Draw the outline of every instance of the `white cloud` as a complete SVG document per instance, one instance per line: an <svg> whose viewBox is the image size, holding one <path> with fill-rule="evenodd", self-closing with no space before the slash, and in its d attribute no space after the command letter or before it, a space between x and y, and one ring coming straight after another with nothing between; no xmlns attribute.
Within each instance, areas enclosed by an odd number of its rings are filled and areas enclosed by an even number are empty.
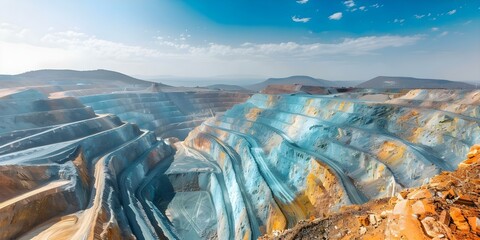
<svg viewBox="0 0 480 240"><path fill-rule="evenodd" d="M442 37L447 35L450 33L448 31L444 31L438 36Z"/></svg>
<svg viewBox="0 0 480 240"><path fill-rule="evenodd" d="M139 46L128 45L121 43L115 42L98 38L94 36L79 32L73 31L60 32L50 33L41 38L41 42L49 47L58 47L72 51L83 52L104 58L125 59L139 60L145 57L154 57L160 54L157 50L149 49Z"/></svg>
<svg viewBox="0 0 480 240"><path fill-rule="evenodd" d="M400 23L400 24L404 22L406 20L404 19L394 19L394 23Z"/></svg>
<svg viewBox="0 0 480 240"><path fill-rule="evenodd" d="M72 31L49 34L42 38L42 42L61 49L65 49L74 52L80 52L95 57L114 59L128 61L143 60L151 58L162 58L166 57L185 58L213 58L229 56L233 59L260 57L276 58L280 57L308 57L324 55L335 55L339 54L354 55L372 54L377 50L390 47L399 47L413 44L422 39L422 36L374 36L355 38L348 38L336 43L318 43L303 44L292 42L270 43L246 43L236 46L214 43L202 46L195 46L188 44L183 41L167 40L161 37L157 37L158 48L147 48L139 46L133 46L101 39L83 33Z"/></svg>
<svg viewBox="0 0 480 240"><path fill-rule="evenodd" d="M417 19L421 19L427 15L419 15L415 14L414 17Z"/></svg>
<svg viewBox="0 0 480 240"><path fill-rule="evenodd" d="M24 72L28 70L32 70L46 68L52 68L56 66L61 66L67 63L75 63L78 58L78 54L71 51L56 48L52 48L30 45L32 44L13 42L8 42L0 40L0 72L15 74ZM81 66L82 62L78 62L78 65Z"/></svg>
<svg viewBox="0 0 480 240"><path fill-rule="evenodd" d="M4 23L0 23L0 40L3 39L13 39L11 40L18 39L22 39L26 37L30 30L26 28L22 28L16 25L8 23L2 22Z"/></svg>
<svg viewBox="0 0 480 240"><path fill-rule="evenodd" d="M379 8L384 6L382 5L381 5L378 3L374 4L369 7L375 8Z"/></svg>
<svg viewBox="0 0 480 240"><path fill-rule="evenodd" d="M435 32L439 30L439 28L437 27L433 27L432 26L431 31Z"/></svg>
<svg viewBox="0 0 480 240"><path fill-rule="evenodd" d="M180 38L181 39L169 40L164 40L163 38L159 37L157 37L157 42L158 46L162 47L166 47L168 49L174 49L179 50L184 49L188 49L192 46L183 42L187 40L186 39ZM163 51L165 53L169 51ZM180 42L180 43L178 42L179 40Z"/></svg>
<svg viewBox="0 0 480 240"><path fill-rule="evenodd" d="M192 47L187 49L191 54L203 56L211 56L224 57L222 56L237 57L245 56L252 57L262 57L277 58L286 57L290 58L301 57L310 57L328 55L337 55L341 54L348 55L360 55L371 54L380 49L391 47L399 47L411 45L422 39L422 36L416 35L414 36L375 36L355 38L348 38L336 43L321 43L301 44L294 42L272 43L264 43L260 44L252 43L245 43L237 47L227 45L211 43L208 47Z"/></svg>
<svg viewBox="0 0 480 240"><path fill-rule="evenodd" d="M360 6L358 9L362 11L366 11L366 7L364 6Z"/></svg>
<svg viewBox="0 0 480 240"><path fill-rule="evenodd" d="M182 35L187 40L181 40L181 36L173 37L163 36L155 37L151 46L133 45L113 41L77 31L50 32L45 30L43 37L35 36L31 38L9 40L11 36L0 40L0 73L18 73L33 69L50 68L96 69L101 68L110 69L124 72L128 74L160 74L200 76L215 74L228 74L248 71L255 73L268 75L273 73L269 69L276 69L275 74L291 74L296 70L310 75L315 67L322 66L322 68L331 69L332 76L339 71L338 63L333 63L334 59L344 56L348 59L352 56L370 55L380 53L383 49L401 47L414 44L424 38L418 35L408 36L373 36L341 39L335 42L314 42L308 43L288 42L247 43L236 45L214 43L195 45L190 42L186 34ZM11 31L9 35L15 35L16 31ZM190 70L185 74L185 68Z"/></svg>
<svg viewBox="0 0 480 240"><path fill-rule="evenodd" d="M343 16L342 12L339 12L335 13L329 16L328 18L331 20L340 20Z"/></svg>
<svg viewBox="0 0 480 240"><path fill-rule="evenodd" d="M294 16L292 16L292 21L296 22L300 22L304 23L309 22L311 18L301 18Z"/></svg>
<svg viewBox="0 0 480 240"><path fill-rule="evenodd" d="M300 4L304 4L308 2L310 0L297 0L296 2Z"/></svg>
<svg viewBox="0 0 480 240"><path fill-rule="evenodd" d="M181 58L185 59L208 58L221 58L228 55L234 59L265 57L272 58L311 57L325 55L335 55L339 54L352 55L372 54L377 50L389 47L399 47L413 44L420 40L422 36L374 36L355 38L347 38L335 43L316 43L304 44L293 42L269 43L246 43L236 46L215 43L194 46L188 43L185 35L175 39L160 36L155 38L157 45L152 48L121 43L103 39L77 31L65 31L63 32L46 33L37 44L21 43L14 42L18 44L29 44L30 48L41 49L37 52L44 54L50 50L54 53L52 56L58 57L65 52L67 56L75 56L98 61L120 61L124 62L147 61L154 59ZM341 19L341 12L332 18Z"/></svg>
<svg viewBox="0 0 480 240"><path fill-rule="evenodd" d="M342 3L349 8L351 8L355 6L355 4L354 0L347 0Z"/></svg>
<svg viewBox="0 0 480 240"><path fill-rule="evenodd" d="M449 15L452 15L456 13L457 11L458 10L454 9L446 13Z"/></svg>

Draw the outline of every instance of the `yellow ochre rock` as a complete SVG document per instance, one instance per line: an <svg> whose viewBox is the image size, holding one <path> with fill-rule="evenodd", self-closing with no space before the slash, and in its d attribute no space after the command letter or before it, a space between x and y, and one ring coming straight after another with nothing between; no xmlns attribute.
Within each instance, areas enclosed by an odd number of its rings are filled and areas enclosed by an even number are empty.
<svg viewBox="0 0 480 240"><path fill-rule="evenodd" d="M459 164L459 168L463 168L468 166L479 162L480 160L480 144L476 144L470 148L470 152L467 155L467 159L462 162Z"/></svg>

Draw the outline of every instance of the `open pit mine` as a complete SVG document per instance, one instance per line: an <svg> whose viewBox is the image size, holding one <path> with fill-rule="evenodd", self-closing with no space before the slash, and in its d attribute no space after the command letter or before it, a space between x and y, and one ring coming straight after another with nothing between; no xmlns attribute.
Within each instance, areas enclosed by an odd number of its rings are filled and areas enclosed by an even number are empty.
<svg viewBox="0 0 480 240"><path fill-rule="evenodd" d="M36 81L25 87L27 80L1 84L0 95L0 239L255 239L259 238L312 239L350 239L359 238L382 239L479 239L479 209L480 183L477 148L470 148L480 141L480 90L416 89L412 90L318 89L313 93L282 90L282 95L273 91L255 94L198 88L178 88L144 82L133 84L120 81L105 83L55 83L39 86Z"/></svg>

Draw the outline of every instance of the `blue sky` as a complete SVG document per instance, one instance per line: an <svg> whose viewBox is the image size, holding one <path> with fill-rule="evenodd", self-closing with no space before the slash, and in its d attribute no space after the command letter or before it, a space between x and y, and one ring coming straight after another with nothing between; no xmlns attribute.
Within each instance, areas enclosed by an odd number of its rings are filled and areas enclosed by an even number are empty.
<svg viewBox="0 0 480 240"><path fill-rule="evenodd" d="M150 76L165 75L199 77L222 75L249 75L276 77L299 74L334 80L364 80L380 75L398 75L472 81L480 79L480 0L391 0L387 1L361 0L336 1L332 0L183 0L134 0L84 0L80 1L46 0L0 0L0 73L12 74L40 68L111 69L133 75Z"/></svg>

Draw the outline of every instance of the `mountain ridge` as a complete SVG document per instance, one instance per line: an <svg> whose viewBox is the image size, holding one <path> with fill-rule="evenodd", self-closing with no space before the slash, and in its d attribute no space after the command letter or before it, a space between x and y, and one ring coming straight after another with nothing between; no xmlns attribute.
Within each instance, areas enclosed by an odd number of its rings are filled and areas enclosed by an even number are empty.
<svg viewBox="0 0 480 240"><path fill-rule="evenodd" d="M148 85L153 84L153 82L145 80L135 78L125 74L119 72L108 70L103 69L91 70L82 70L60 69L42 69L40 70L28 71L23 73L12 75L0 75L0 81L6 82L9 81L33 81L39 83L50 81L60 81L63 83L67 83L75 81L103 81L108 82L112 81L124 83L128 84L141 85ZM167 86L169 85L162 84L162 86Z"/></svg>
<svg viewBox="0 0 480 240"><path fill-rule="evenodd" d="M279 78L269 78L262 82L245 86L244 87L251 90L258 91L262 90L269 85L290 85L297 84L310 86L329 87L349 87L355 85L356 81L332 81L318 78L314 78L310 76L302 75L294 75L289 77Z"/></svg>
<svg viewBox="0 0 480 240"><path fill-rule="evenodd" d="M448 80L440 79L436 79L418 78L412 77L390 76L378 76L362 83L355 87L362 88L369 88L392 89L396 88L399 89L413 89L418 88L433 89L437 88L454 89L465 89L474 88L474 86L470 84L464 82Z"/></svg>
<svg viewBox="0 0 480 240"><path fill-rule="evenodd" d="M215 84L211 85L206 86L206 88L213 89L231 90L234 91L246 91L248 92L249 90L241 86L230 84Z"/></svg>

